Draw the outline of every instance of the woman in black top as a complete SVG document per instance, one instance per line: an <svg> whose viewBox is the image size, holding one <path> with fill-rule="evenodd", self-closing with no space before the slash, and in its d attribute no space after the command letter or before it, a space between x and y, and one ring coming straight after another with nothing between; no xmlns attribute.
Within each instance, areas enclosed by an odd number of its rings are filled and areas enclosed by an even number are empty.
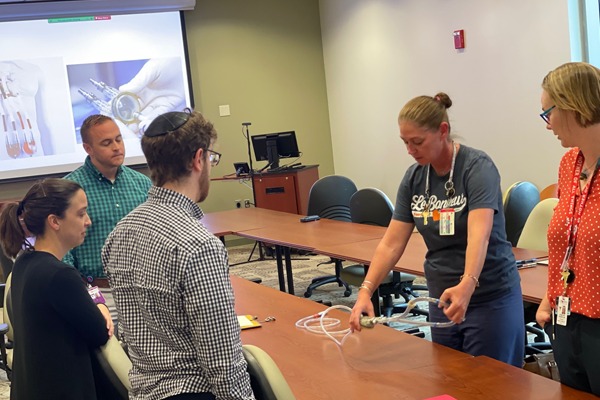
<svg viewBox="0 0 600 400"><path fill-rule="evenodd" d="M10 257L16 256L25 249L15 262L12 274L11 294L12 298L12 325L14 330L13 377L11 388L11 400L61 399L88 400L97 398L92 371L89 348L104 345L112 334L113 327L107 307L92 300L80 275L75 268L60 261L69 250L83 242L87 228L91 223L86 211L87 201L85 193L77 183L60 179L48 179L35 184L20 203L6 204L0 215L0 242L6 254ZM36 236L35 247L26 239L31 236Z"/></svg>

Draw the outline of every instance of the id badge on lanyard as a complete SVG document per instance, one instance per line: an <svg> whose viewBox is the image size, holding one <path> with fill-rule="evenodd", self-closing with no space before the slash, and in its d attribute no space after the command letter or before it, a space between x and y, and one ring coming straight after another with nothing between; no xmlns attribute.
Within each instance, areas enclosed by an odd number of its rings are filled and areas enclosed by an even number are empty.
<svg viewBox="0 0 600 400"><path fill-rule="evenodd" d="M97 286L95 287L88 288L88 292L90 295L93 301L98 304L103 304L106 302L105 299L100 291L100 290Z"/></svg>
<svg viewBox="0 0 600 400"><path fill-rule="evenodd" d="M438 212L437 210L433 210L433 221L439 221L439 234L442 236L454 235L455 230L454 225L455 209L443 209ZM446 191L446 197L451 200L455 195L455 190L453 180L455 163L456 161L457 145L452 141L453 153L451 167L449 173L449 180L445 183L444 187ZM428 225L428 218L430 214L430 187L429 178L431 165L427 165L425 192L425 206L422 213L424 225Z"/></svg>
<svg viewBox="0 0 600 400"><path fill-rule="evenodd" d="M582 172L584 159L583 155L580 151L577 157L574 173L572 180L572 188L570 196L567 229L567 246L562 264L560 270L561 278L564 287L563 294L556 299L556 308L557 318L556 323L563 326L567 326L567 318L570 314L571 300L567 295L568 285L575 280L575 272L569 268L569 260L575 249L578 233L578 229L595 174L596 170L600 164L600 158L598 161L595 169L583 191L581 193L580 202L576 204L576 196L577 190L580 186L579 180Z"/></svg>
<svg viewBox="0 0 600 400"><path fill-rule="evenodd" d="M440 209L439 233L442 236L450 236L455 234L455 209Z"/></svg>
<svg viewBox="0 0 600 400"><path fill-rule="evenodd" d="M567 318L570 314L570 307L571 299L566 296L558 296L556 303L556 308L557 316L556 323L557 325L566 326L567 324Z"/></svg>

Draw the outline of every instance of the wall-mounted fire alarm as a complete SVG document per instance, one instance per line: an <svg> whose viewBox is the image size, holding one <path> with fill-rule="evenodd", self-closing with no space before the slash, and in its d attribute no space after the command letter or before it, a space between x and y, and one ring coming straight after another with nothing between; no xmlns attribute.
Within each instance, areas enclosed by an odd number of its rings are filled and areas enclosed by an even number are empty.
<svg viewBox="0 0 600 400"><path fill-rule="evenodd" d="M455 49L463 49L465 48L464 31L465 30L457 30L453 32L454 42Z"/></svg>

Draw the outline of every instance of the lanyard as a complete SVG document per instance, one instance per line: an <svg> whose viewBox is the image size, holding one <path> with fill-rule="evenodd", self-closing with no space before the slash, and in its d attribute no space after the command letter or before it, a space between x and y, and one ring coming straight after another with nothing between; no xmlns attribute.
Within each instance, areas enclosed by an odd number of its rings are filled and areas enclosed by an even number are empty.
<svg viewBox="0 0 600 400"><path fill-rule="evenodd" d="M455 195L455 191L453 183L453 176L456 158L457 148L456 144L452 141L453 149L453 153L450 173L449 180L445 184L446 194L447 198L451 198ZM430 170L431 164L428 164L427 171L425 192L426 198L426 204L425 206L427 210L429 208L430 190L429 182Z"/></svg>
<svg viewBox="0 0 600 400"><path fill-rule="evenodd" d="M600 157L598 160L596 167L591 175L587 184L581 194L581 198L576 208L575 205L575 201L577 189L579 185L580 176L583 169L584 158L583 154L579 151L577 158L573 175L572 184L572 188L570 196L567 230L567 244L568 244L565 256L565 261L561 267L563 272L568 270L568 260L576 244L578 232L578 228L589 193L595 173L600 165Z"/></svg>

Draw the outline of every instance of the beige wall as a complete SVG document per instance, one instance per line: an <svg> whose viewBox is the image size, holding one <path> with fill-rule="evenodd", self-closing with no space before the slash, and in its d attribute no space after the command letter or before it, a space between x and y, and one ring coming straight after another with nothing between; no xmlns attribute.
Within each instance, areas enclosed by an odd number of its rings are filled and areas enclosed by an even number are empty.
<svg viewBox="0 0 600 400"><path fill-rule="evenodd" d="M224 154L221 164L212 171L212 178L233 172L233 162L248 160L246 142L241 132L241 122L251 122L250 135L295 129L300 150L305 153L301 160L305 164L320 164L320 176L333 174L333 161L328 112L318 0L219 0L198 0L195 11L185 12L186 27L195 104L215 125L219 133L218 151ZM212 182L210 196L202 207L206 212L233 209L235 199L252 199L252 190L235 182ZM0 185L0 199L24 196L32 181ZM231 117L219 117L218 106L230 104ZM254 165L263 166L265 161Z"/></svg>
<svg viewBox="0 0 600 400"><path fill-rule="evenodd" d="M394 1L356 0L321 0L321 12L324 53L336 174L350 176L360 188L370 186L379 187L394 201L398 186L406 170L414 161L407 153L399 137L397 118L399 111L408 100L419 95L434 95L441 90L448 93L454 103L449 112L453 132L461 137L458 142L486 151L495 162L500 172L504 191L515 181L530 181L541 189L557 181L559 160L565 151L540 118L541 81L548 71L570 60L567 1L525 0L482 1L478 0L416 0ZM460 52L454 49L452 32L464 28L466 48Z"/></svg>
<svg viewBox="0 0 600 400"><path fill-rule="evenodd" d="M217 151L223 153L221 164L212 171L212 178L233 172L233 162L243 162L248 160L246 140L241 133L241 122L251 122L250 135L291 130L296 131L299 148L304 154L300 161L306 164L320 164L320 176L333 174L333 162L326 90L318 0L225 0L199 0L194 11L185 13L194 95L197 107L215 124L219 134ZM252 191L235 182L212 182L210 195L203 206L205 212L233 209L235 199L252 199ZM219 105L230 105L231 117L219 117ZM264 166L267 162L259 162L255 166Z"/></svg>

